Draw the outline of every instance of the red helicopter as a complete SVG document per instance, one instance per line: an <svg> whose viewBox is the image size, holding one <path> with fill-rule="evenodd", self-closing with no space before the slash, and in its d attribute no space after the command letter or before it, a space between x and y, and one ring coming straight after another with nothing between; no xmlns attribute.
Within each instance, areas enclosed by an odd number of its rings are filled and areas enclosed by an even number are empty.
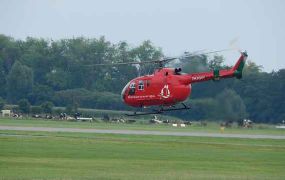
<svg viewBox="0 0 285 180"><path fill-rule="evenodd" d="M153 61L137 62L121 63L117 63L117 65L128 64L159 63L159 68L157 68L153 74L149 75L141 76L131 80L123 89L121 93L122 99L127 105L135 107L139 107L144 108L152 106L159 106L159 109L148 112L135 112L132 114L125 114L131 116L143 115L152 114L159 114L168 111L180 110L187 109L191 108L183 103L191 94L191 84L199 82L212 80L217 81L223 78L228 78L235 77L241 80L242 76L242 71L246 60L248 56L246 51L241 53L241 55L234 66L230 69L214 70L210 72L203 72L190 74L186 74L181 72L181 68L163 68L163 64L167 63L173 60L178 59L182 57L166 58L161 60ZM178 108L174 106L181 103L182 107ZM195 55L192 54L183 56L184 57L190 57ZM205 54L214 53L219 51L212 51L214 52L204 53Z"/></svg>

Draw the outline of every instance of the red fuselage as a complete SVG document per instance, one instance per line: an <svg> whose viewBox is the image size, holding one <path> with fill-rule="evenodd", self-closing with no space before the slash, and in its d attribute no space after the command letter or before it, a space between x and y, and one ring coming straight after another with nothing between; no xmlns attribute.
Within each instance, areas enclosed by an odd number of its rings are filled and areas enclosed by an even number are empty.
<svg viewBox="0 0 285 180"><path fill-rule="evenodd" d="M170 106L183 101L187 99L191 92L191 86L188 80L187 75L182 75L178 73L175 73L174 69L168 68L161 69L157 69L153 75L148 75L136 78L130 81L125 87L122 92L122 97L125 103L131 106L138 107L150 106L157 105Z"/></svg>

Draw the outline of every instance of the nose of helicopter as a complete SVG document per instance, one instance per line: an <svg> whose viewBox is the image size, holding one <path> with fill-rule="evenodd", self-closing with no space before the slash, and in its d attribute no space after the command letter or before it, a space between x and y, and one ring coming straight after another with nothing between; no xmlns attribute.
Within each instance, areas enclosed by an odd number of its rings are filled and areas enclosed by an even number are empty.
<svg viewBox="0 0 285 180"><path fill-rule="evenodd" d="M126 102L125 101L125 96L127 88L128 87L130 83L128 83L128 85L127 83L121 92L121 97L122 101Z"/></svg>
<svg viewBox="0 0 285 180"><path fill-rule="evenodd" d="M124 101L125 99L125 92L124 88L121 92L121 100Z"/></svg>

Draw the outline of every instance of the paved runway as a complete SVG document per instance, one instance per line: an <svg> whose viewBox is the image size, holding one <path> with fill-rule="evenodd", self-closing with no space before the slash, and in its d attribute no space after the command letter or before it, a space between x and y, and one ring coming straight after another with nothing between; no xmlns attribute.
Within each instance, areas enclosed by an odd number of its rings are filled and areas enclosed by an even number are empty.
<svg viewBox="0 0 285 180"><path fill-rule="evenodd" d="M174 136L183 136L204 137L212 137L233 138L240 138L261 139L285 139L285 135L264 135L258 134L260 135L246 134L236 134L214 133L192 132L180 132L160 131L156 131L134 130L113 130L97 129L93 129L71 128L64 128L42 127L29 127L9 126L0 126L0 130L5 130L26 131L33 131L54 132L72 132L87 133L91 133L112 134L119 134L140 135L153 135Z"/></svg>

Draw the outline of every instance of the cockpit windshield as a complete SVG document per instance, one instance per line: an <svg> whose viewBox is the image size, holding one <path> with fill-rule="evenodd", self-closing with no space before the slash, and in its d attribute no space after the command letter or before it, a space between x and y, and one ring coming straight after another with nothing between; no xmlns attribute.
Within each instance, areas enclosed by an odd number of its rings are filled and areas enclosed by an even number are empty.
<svg viewBox="0 0 285 180"><path fill-rule="evenodd" d="M129 88L130 86L129 91L129 95L134 95L135 93L136 88L136 84L137 83L134 82L130 83L130 84Z"/></svg>
<svg viewBox="0 0 285 180"><path fill-rule="evenodd" d="M130 82L127 84L126 84L121 93L121 98L124 99L124 96L126 91L129 86Z"/></svg>

